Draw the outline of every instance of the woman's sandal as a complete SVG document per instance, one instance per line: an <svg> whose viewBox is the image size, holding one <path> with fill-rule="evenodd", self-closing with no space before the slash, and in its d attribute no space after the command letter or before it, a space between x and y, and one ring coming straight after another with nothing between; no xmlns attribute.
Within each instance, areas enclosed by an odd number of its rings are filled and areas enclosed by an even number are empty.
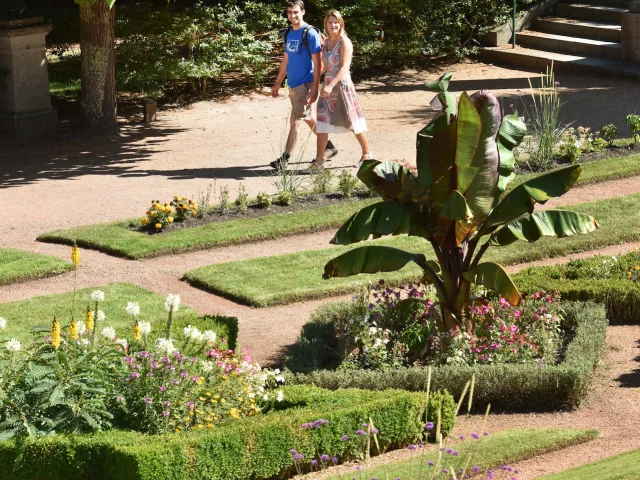
<svg viewBox="0 0 640 480"><path fill-rule="evenodd" d="M312 160L307 170L309 173L318 172L324 170L324 164L319 164L315 158L314 160Z"/></svg>
<svg viewBox="0 0 640 480"><path fill-rule="evenodd" d="M371 153L367 154L363 154L356 164L355 165L356 168L359 168L365 160L373 160L374 158L373 154Z"/></svg>

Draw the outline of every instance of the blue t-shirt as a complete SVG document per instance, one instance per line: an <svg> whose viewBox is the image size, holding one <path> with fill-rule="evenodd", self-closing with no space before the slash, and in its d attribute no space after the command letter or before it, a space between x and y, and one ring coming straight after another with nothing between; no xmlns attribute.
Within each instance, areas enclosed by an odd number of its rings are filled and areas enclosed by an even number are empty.
<svg viewBox="0 0 640 480"><path fill-rule="evenodd" d="M288 55L287 73L288 81L288 86L292 88L305 83L313 81L314 73L314 66L310 54L321 52L320 35L315 29L309 29L307 35L307 40L309 47L309 51L302 42L302 34L306 23L296 31L292 28L287 35L285 42L285 50Z"/></svg>

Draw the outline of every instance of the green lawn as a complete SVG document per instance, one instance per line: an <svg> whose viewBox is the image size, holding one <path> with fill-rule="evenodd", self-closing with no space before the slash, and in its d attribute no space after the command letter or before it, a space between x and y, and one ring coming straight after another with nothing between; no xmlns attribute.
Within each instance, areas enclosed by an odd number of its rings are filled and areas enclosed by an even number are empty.
<svg viewBox="0 0 640 480"><path fill-rule="evenodd" d="M472 457L469 467L478 466L484 471L503 465L509 465L545 453L588 441L598 437L598 432L593 430L547 429L516 429L499 432L477 440L468 440L451 447L459 452L459 456L443 455L443 462L441 468L452 468L456 471L460 468L464 468L470 455ZM430 460L436 463L437 457L431 446L431 451L418 455L414 458L392 462L373 468L367 469L363 466L360 471L346 476L324 477L332 480L342 478L370 479L374 477L382 479L389 478L399 478L403 480L428 479L432 470L427 470L426 462ZM595 479L601 477L582 477Z"/></svg>
<svg viewBox="0 0 640 480"><path fill-rule="evenodd" d="M263 306L295 302L305 299L324 297L353 291L353 281L375 281L381 277L391 283L414 281L419 277L420 269L412 263L398 272L323 280L322 275L326 261L356 246L337 246L325 249L204 266L185 273L184 279L201 288L253 306ZM564 256L570 253L588 251L615 244L640 240L640 194L626 196L573 206L566 209L594 215L601 227L594 233L561 239L545 238L531 244L520 242L501 248L495 247L489 249L484 259L509 265L538 260L543 258ZM422 251L432 257L430 245L422 238L402 236L382 239L367 244L379 244L416 252Z"/></svg>
<svg viewBox="0 0 640 480"><path fill-rule="evenodd" d="M640 480L640 449L621 454L596 462L588 464L556 474L542 477L545 480L583 480L587 479L608 480Z"/></svg>
<svg viewBox="0 0 640 480"><path fill-rule="evenodd" d="M251 219L240 219L210 224L171 232L159 235L151 235L132 230L128 227L132 222L137 223L140 219L128 219L110 223L89 225L46 233L38 237L39 241L67 244L71 245L75 240L80 247L96 249L107 253L132 259L136 259L228 245L276 238L299 233L337 228L343 224L346 219L361 208L376 201L376 198L364 201L353 201L327 207L313 209L286 214L277 214ZM584 164L582 173L577 185L595 183L620 178L640 175L640 154L626 157L600 160ZM512 188L537 174L520 175L509 185Z"/></svg>
<svg viewBox="0 0 640 480"><path fill-rule="evenodd" d="M58 59L51 59L48 65L49 81L49 86L50 94L55 97L67 99L74 99L79 97L80 93L80 83L81 68L79 56Z"/></svg>
<svg viewBox="0 0 640 480"><path fill-rule="evenodd" d="M140 321L150 321L155 332L166 325L167 314L164 308L165 297L128 283L106 285L77 291L74 312L75 320L84 320L86 309L88 305L94 306L90 299L90 293L97 289L102 290L105 294L105 301L100 304L99 308L105 312L106 318L102 326L98 326L99 331L105 326L113 326L117 332L131 328L132 324L131 317L124 311L128 302L136 302L140 304ZM54 315L58 318L63 328L67 326L70 320L73 292L35 297L25 300L0 304L0 317L4 317L7 321L6 329L1 331L3 338L15 338L24 342L32 339L31 328L38 326L44 326L49 327ZM192 309L181 305L178 311L174 316L176 323L197 315ZM128 337L131 331L126 331Z"/></svg>
<svg viewBox="0 0 640 480"><path fill-rule="evenodd" d="M5 248L0 248L0 285L7 284L32 279L50 276L65 272L73 269L73 264L52 256L45 255L13 249Z"/></svg>

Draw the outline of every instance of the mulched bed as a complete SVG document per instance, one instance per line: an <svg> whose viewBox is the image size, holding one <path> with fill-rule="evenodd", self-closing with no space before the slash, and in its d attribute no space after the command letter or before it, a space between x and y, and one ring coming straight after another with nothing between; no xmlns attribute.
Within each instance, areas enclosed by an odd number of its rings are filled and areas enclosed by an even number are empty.
<svg viewBox="0 0 640 480"><path fill-rule="evenodd" d="M201 217L190 217L182 222L175 222L165 227L159 232L145 228L137 223L132 223L128 226L133 230L152 235L159 235L170 232L199 226L212 223L219 223L234 220L255 218L278 214L289 213L329 206L356 200L364 200L372 197L368 190L354 191L352 198L346 198L341 193L311 194L298 197L292 205L287 206L274 201L268 209L261 208L255 204L247 205L247 212L241 212L235 204L230 204L228 211L223 216L216 207L205 209Z"/></svg>

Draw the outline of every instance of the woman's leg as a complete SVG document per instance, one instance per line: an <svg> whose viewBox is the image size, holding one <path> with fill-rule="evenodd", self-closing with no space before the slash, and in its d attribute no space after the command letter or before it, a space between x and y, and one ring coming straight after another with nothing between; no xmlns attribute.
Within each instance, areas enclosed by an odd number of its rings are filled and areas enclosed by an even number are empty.
<svg viewBox="0 0 640 480"><path fill-rule="evenodd" d="M317 133L317 147L316 160L315 160L318 165L322 165L324 161L324 156L327 145L328 138L329 134L327 133Z"/></svg>
<svg viewBox="0 0 640 480"><path fill-rule="evenodd" d="M366 155L370 155L371 153L369 147L368 139L365 132L363 132L359 134L356 134L356 137L361 147L363 156Z"/></svg>

